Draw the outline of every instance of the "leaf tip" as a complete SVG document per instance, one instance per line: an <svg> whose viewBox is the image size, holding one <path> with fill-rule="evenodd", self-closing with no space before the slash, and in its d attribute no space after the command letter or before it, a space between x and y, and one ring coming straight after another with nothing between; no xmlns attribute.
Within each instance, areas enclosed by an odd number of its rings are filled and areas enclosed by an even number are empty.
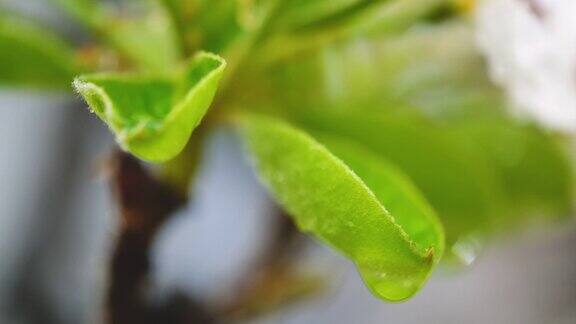
<svg viewBox="0 0 576 324"><path fill-rule="evenodd" d="M100 115L104 113L109 100L107 97L99 87L80 76L75 78L72 82L72 86L77 93L84 99L88 105L90 110L95 113Z"/></svg>

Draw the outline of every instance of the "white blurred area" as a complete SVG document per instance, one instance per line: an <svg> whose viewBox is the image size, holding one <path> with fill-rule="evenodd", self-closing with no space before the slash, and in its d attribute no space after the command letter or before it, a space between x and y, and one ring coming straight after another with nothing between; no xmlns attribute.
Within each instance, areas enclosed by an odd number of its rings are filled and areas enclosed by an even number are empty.
<svg viewBox="0 0 576 324"><path fill-rule="evenodd" d="M68 96L40 94L18 91L1 90L0 95L0 135L2 152L0 156L0 323L38 323L39 318L46 318L46 323L78 323L78 318L88 318L96 315L94 306L100 298L97 294L102 281L103 262L109 241L111 226L108 200L103 179L97 177L96 167L100 154L107 151L109 138L105 131Z"/></svg>
<svg viewBox="0 0 576 324"><path fill-rule="evenodd" d="M481 0L476 13L476 24L478 43L480 48L487 58L493 80L505 89L518 116L533 119L550 128L566 132L576 132L576 1L572 0Z"/></svg>
<svg viewBox="0 0 576 324"><path fill-rule="evenodd" d="M107 254L115 232L112 208L104 179L97 167L114 143L105 127L71 96L2 90L0 94L0 252L0 324L62 324L93 323L99 316ZM389 304L372 297L349 262L318 245L310 246L305 264L333 281L330 289L320 296L297 303L253 323L356 323L507 324L512 323L533 324L550 323L567 324L576 322L576 230L573 225L560 228L541 229L492 243L472 267L461 271L440 270L418 296L406 303ZM178 289L213 300L230 293L265 240L269 221L267 196L255 179L232 134L226 130L221 130L211 136L193 203L171 220L161 233L154 250L156 280L162 293ZM12 3L53 23L61 21L61 16L44 8L46 1L0 0Z"/></svg>

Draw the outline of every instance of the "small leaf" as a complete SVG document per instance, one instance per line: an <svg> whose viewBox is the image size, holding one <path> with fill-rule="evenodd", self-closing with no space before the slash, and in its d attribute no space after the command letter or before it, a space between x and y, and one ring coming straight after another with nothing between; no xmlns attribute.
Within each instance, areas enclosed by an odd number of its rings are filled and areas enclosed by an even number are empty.
<svg viewBox="0 0 576 324"><path fill-rule="evenodd" d="M404 176L388 163L365 151L333 138L324 139L338 155L334 155L324 146L308 135L278 120L252 116L241 118L241 132L255 161L257 170L274 195L293 217L301 230L308 232L334 248L355 262L366 284L375 295L388 300L397 301L408 298L418 291L443 253L444 239L442 229L433 211Z"/></svg>
<svg viewBox="0 0 576 324"><path fill-rule="evenodd" d="M31 86L45 88L64 88L68 86L74 75L78 72L77 67L74 63L73 50L54 35L41 28L13 19L5 17L0 17L0 84L23 86Z"/></svg>
<svg viewBox="0 0 576 324"><path fill-rule="evenodd" d="M87 75L76 78L73 86L84 98L92 109L113 131L120 146L143 160L154 162L164 162L176 156L185 146L192 132L204 116L213 99L226 64L224 60L217 55L202 52L194 57L183 74L153 78L134 75L105 74Z"/></svg>

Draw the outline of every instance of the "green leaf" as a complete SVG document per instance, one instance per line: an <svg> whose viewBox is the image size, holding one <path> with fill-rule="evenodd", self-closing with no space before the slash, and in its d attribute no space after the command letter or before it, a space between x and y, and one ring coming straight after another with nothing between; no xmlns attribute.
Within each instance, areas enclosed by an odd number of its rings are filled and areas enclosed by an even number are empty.
<svg viewBox="0 0 576 324"><path fill-rule="evenodd" d="M170 19L181 44L183 52L186 53L193 48L193 44L189 44L188 35L191 22L196 21L194 16L199 5L199 0L157 0L163 7Z"/></svg>
<svg viewBox="0 0 576 324"><path fill-rule="evenodd" d="M568 154L558 139L535 127L504 119L491 119L471 121L455 126L462 136L470 137L485 153L503 181L505 192L509 200L512 219L519 217L524 220L527 216L565 216L570 214L574 193L574 175ZM503 223L511 221L504 218Z"/></svg>
<svg viewBox="0 0 576 324"><path fill-rule="evenodd" d="M151 13L135 19L123 19L122 17L115 19L111 19L107 25L103 26L102 30L111 45L116 48L129 59L139 68L146 71L162 71L175 65L180 58L181 50L178 42L178 38L174 26L165 12L161 10L152 10Z"/></svg>
<svg viewBox="0 0 576 324"><path fill-rule="evenodd" d="M73 77L78 71L74 58L72 49L55 35L43 29L18 20L0 16L0 84L46 88L63 88L68 87Z"/></svg>
<svg viewBox="0 0 576 324"><path fill-rule="evenodd" d="M423 18L446 4L446 0L393 0L389 1L363 1L333 18L308 28L301 28L293 32L281 34L270 40L262 50L263 54L263 60L267 62L273 62L299 56L306 52L313 52L342 41L364 35L372 36L399 33L418 23Z"/></svg>
<svg viewBox="0 0 576 324"><path fill-rule="evenodd" d="M334 0L330 1L318 0L289 0L284 3L282 14L274 24L282 29L295 29L305 27L326 20L335 16L347 16L355 12L356 7L360 7L372 1L364 0Z"/></svg>
<svg viewBox="0 0 576 324"><path fill-rule="evenodd" d="M408 298L418 291L443 253L444 241L442 228L432 210L406 178L389 163L358 147L352 146L340 139L325 136L324 141L336 154L305 133L279 120L253 116L246 116L241 119L241 132L252 155L259 173L274 195L293 217L301 230L308 232L354 261L367 286L378 297L393 301L399 301Z"/></svg>
<svg viewBox="0 0 576 324"><path fill-rule="evenodd" d="M268 71L264 77L272 81L272 98L292 111L328 110L371 111L417 110L435 118L450 119L499 113L503 107L500 92L491 84L481 57L478 53L473 42L473 31L465 24L459 22L413 29L399 35L374 38L359 38L320 50L312 55L302 55Z"/></svg>
<svg viewBox="0 0 576 324"><path fill-rule="evenodd" d="M195 48L203 48L209 51L223 53L227 51L229 46L236 42L238 38L248 31L252 29L257 21L258 12L260 5L270 0L228 1L200 0L159 0L169 13L175 25L178 26L178 31L185 48L189 50ZM226 55L226 59L230 62L230 58Z"/></svg>
<svg viewBox="0 0 576 324"><path fill-rule="evenodd" d="M217 1L203 0L198 4L197 13L192 21L189 22L189 31L195 31L195 37L200 39L198 42L202 47L212 51L223 52L245 30L247 26L243 26L241 18L243 16L239 12L242 1ZM244 2L250 4L253 2Z"/></svg>
<svg viewBox="0 0 576 324"><path fill-rule="evenodd" d="M67 12L92 31L105 43L113 48L138 69L151 72L162 71L175 65L180 59L181 50L176 27L165 10L160 10L160 5L152 1L132 2L125 3L121 6L116 6L101 1L89 0L53 0L60 4ZM138 15L129 15L130 11L141 13Z"/></svg>
<svg viewBox="0 0 576 324"><path fill-rule="evenodd" d="M157 77L147 77L135 75L101 74L80 76L74 80L74 87L84 98L91 108L111 129L121 147L142 159L153 162L164 162L176 156L185 146L193 130L201 121L213 99L226 64L222 58L213 54L202 52L193 58L184 72L176 75Z"/></svg>
<svg viewBox="0 0 576 324"><path fill-rule="evenodd" d="M493 221L501 215L504 202L502 185L494 169L491 168L482 151L465 138L433 124L424 119L405 116L390 116L373 113L337 113L324 111L317 114L299 115L299 123L313 134L317 132L329 133L344 137L370 148L373 152L397 165L414 182L437 212L446 230L447 243L451 245L472 235L487 232L492 226Z"/></svg>

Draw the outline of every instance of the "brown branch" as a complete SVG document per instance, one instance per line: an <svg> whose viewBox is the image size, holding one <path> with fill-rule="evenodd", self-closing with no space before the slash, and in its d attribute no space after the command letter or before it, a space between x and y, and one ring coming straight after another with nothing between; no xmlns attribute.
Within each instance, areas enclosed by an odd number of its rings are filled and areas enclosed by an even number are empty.
<svg viewBox="0 0 576 324"><path fill-rule="evenodd" d="M318 290L319 279L299 276L294 271L298 253L301 249L304 236L297 231L292 221L280 208L276 209L276 226L271 230L270 241L252 268L246 275L233 301L217 313L212 312L204 305L182 294L175 295L162 305L152 303L149 292L150 288L149 274L151 269L150 250L158 231L174 212L185 204L186 198L174 187L155 178L134 158L126 153L119 151L114 154L112 164L112 187L119 209L120 222L118 238L112 255L109 273L109 286L106 303L106 322L110 324L155 324L214 323L223 318L232 319L258 315Z"/></svg>
<svg viewBox="0 0 576 324"><path fill-rule="evenodd" d="M119 207L120 221L119 234L112 257L109 278L109 289L107 295L107 307L106 322L113 324L178 323L213 323L213 316L203 307L182 296L176 296L163 306L151 305L149 293L149 273L151 269L149 250L157 232L174 211L183 206L186 199L170 187L154 178L136 159L125 153L119 151L114 154L112 166L112 187Z"/></svg>

